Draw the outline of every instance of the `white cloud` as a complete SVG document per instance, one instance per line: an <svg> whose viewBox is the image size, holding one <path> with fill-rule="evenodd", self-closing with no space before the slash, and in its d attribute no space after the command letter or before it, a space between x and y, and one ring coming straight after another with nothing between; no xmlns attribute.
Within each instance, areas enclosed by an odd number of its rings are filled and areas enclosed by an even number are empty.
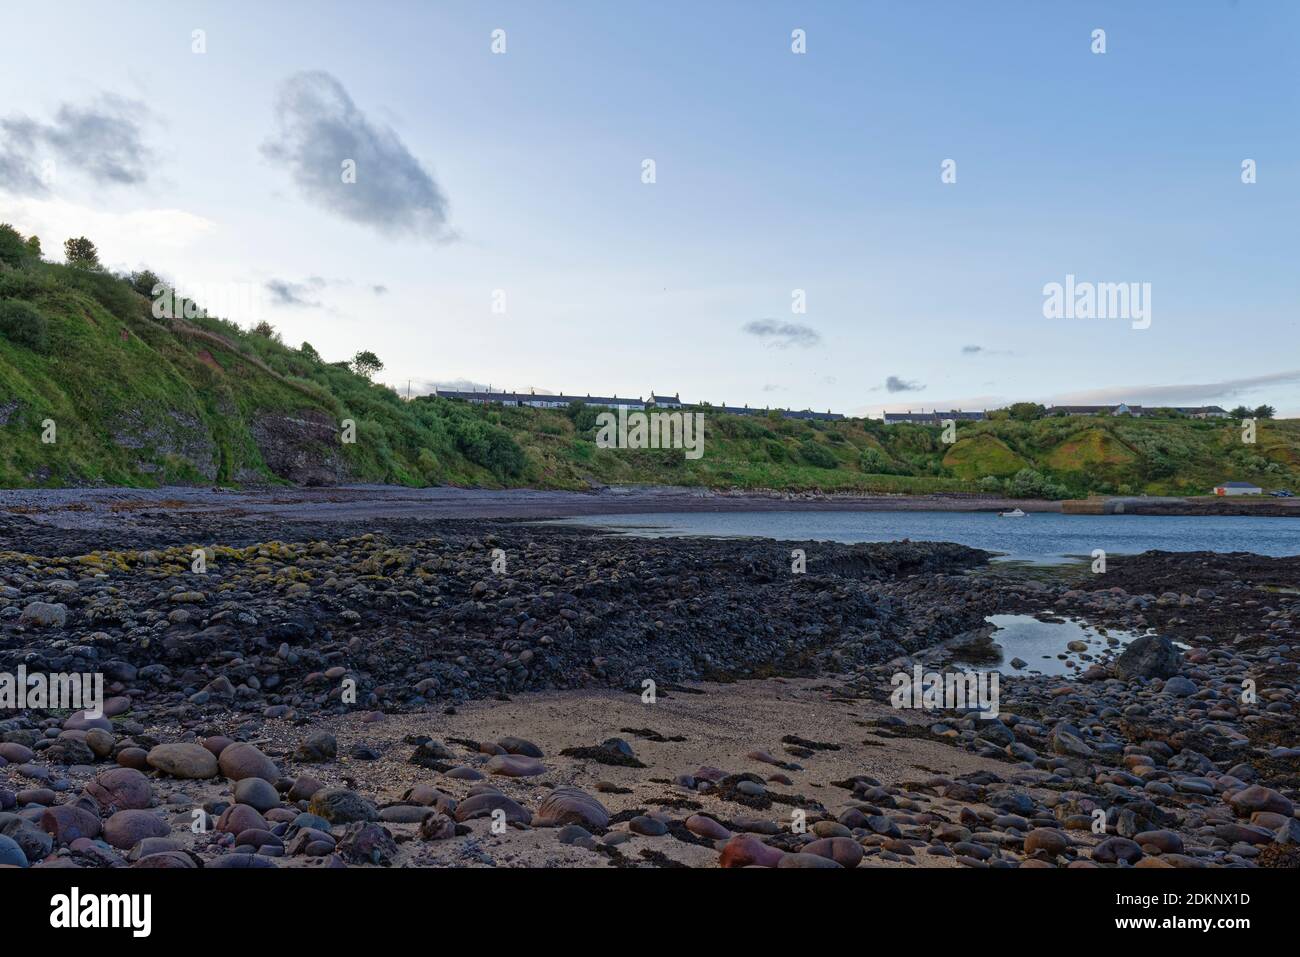
<svg viewBox="0 0 1300 957"><path fill-rule="evenodd" d="M36 199L4 196L3 218L25 235L39 235L47 259L61 259L63 241L69 237L87 236L95 243L105 264L158 261L163 269L170 265L166 258L167 253L190 246L216 229L218 224L202 216L179 209L141 209L124 212L110 212L60 199Z"/></svg>

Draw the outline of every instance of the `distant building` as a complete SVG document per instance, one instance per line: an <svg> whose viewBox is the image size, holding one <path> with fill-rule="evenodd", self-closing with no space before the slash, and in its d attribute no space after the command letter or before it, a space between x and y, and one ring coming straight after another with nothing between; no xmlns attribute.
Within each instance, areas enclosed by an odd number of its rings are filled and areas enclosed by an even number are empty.
<svg viewBox="0 0 1300 957"><path fill-rule="evenodd" d="M482 404L499 403L503 405L540 408L566 408L575 403L612 408L625 408L629 410L644 410L646 405L643 399L599 396L585 396L485 391L464 391L434 390L438 398L455 399Z"/></svg>
<svg viewBox="0 0 1300 957"><path fill-rule="evenodd" d="M1259 495L1263 493L1263 489L1251 483L1245 482L1226 482L1213 488L1214 494L1220 496Z"/></svg>
<svg viewBox="0 0 1300 957"><path fill-rule="evenodd" d="M784 418L804 420L842 421L846 416L828 410L824 413L807 410L761 409L748 407L710 406L706 403L697 403L693 406L683 403L677 394L671 397L652 394L648 403L640 397L635 399L618 397L565 395L485 391L467 391L435 390L435 397L485 404L499 403L503 405L539 408L566 408L575 403L616 409L645 410L650 404L659 409L684 409L692 407L723 414L761 416L775 412Z"/></svg>
<svg viewBox="0 0 1300 957"><path fill-rule="evenodd" d="M884 413L884 424L913 423L931 425L941 425L944 420L965 421L981 421L987 419L987 411L971 412L952 410L944 413L934 409L930 412Z"/></svg>

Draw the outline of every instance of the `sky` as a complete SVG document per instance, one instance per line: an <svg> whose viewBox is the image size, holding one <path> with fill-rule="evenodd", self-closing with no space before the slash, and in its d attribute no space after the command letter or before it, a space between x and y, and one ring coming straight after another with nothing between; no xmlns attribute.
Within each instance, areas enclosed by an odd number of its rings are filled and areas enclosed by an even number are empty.
<svg viewBox="0 0 1300 957"><path fill-rule="evenodd" d="M386 363L378 378L405 392L452 386L616 395L680 394L682 400L876 414L883 410L989 408L1013 402L1269 405L1300 417L1300 97L1300 5L1288 0L1149 0L1145 2L568 2L129 2L46 3L0 12L0 220L41 237L47 258L60 258L63 238L88 235L113 270L152 269L243 325L269 320L290 345L308 341L331 362L369 348ZM1047 288L1072 283L1129 283L1148 314L1049 317Z"/></svg>

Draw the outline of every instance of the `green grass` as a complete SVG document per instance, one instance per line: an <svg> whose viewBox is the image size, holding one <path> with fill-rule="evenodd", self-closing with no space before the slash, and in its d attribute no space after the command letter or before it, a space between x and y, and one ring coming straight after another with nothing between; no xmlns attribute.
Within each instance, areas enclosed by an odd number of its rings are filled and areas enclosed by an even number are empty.
<svg viewBox="0 0 1300 957"><path fill-rule="evenodd" d="M1237 423L1176 418L1053 418L959 423L956 444L944 445L940 428L862 420L828 423L706 414L704 457L688 461L681 451L597 449L593 410L542 410L477 406L425 397L410 402L338 364L214 317L178 322L153 319L149 302L112 275L30 260L0 264L0 301L27 303L45 319L46 339L0 338L0 486L153 485L172 483L246 484L281 480L269 469L255 435L268 417L314 415L331 424L356 421L356 444L317 443L312 453L341 455L353 480L399 484L580 489L596 484L668 484L721 488L905 494L986 491L1078 497L1090 494L1204 494L1221 480L1249 480L1268 488L1300 486L1300 420L1261 422L1256 444L1243 445ZM54 420L58 439L51 445L40 441L45 420Z"/></svg>

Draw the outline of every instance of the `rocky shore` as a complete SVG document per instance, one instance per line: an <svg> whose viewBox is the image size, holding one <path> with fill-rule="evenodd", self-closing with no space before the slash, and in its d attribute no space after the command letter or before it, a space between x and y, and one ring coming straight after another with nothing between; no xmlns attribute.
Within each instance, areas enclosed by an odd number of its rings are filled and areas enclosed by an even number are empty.
<svg viewBox="0 0 1300 957"><path fill-rule="evenodd" d="M1300 865L1300 755L1296 731L1300 560L1237 555L1155 553L1112 561L1106 574L1053 578L987 563L988 554L956 544L903 542L883 545L609 537L584 530L501 521L234 516L160 508L134 511L119 525L54 525L11 513L0 526L0 672L104 675L105 716L31 708L0 712L0 865L26 867L654 866L1289 867ZM1061 650L1075 676L1003 675L998 717L891 707L892 677L917 665L950 670L989 637L989 614L1076 618L1110 631L1144 634L1125 648L1116 638Z"/></svg>

